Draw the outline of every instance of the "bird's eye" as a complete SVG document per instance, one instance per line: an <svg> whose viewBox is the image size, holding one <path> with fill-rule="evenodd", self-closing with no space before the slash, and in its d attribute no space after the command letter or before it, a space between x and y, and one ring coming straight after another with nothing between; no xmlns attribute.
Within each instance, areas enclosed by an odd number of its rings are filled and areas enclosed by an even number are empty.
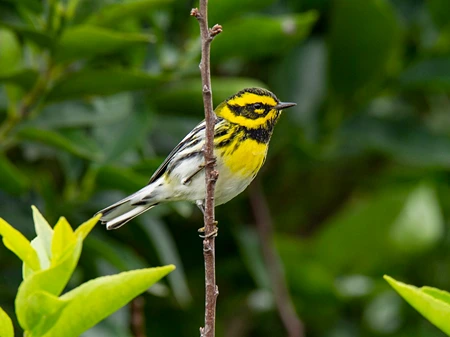
<svg viewBox="0 0 450 337"><path fill-rule="evenodd" d="M260 103L255 103L253 106L255 110L258 110L263 108L262 104Z"/></svg>

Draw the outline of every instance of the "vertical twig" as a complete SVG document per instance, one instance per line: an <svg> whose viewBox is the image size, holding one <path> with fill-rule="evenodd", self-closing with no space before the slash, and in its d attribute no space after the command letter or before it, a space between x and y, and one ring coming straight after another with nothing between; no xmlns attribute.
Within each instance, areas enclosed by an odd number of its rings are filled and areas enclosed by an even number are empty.
<svg viewBox="0 0 450 337"><path fill-rule="evenodd" d="M304 337L304 328L302 323L297 315L290 296L280 261L273 243L273 229L271 217L267 203L258 179L250 187L250 201L262 247L264 259L267 266L276 304L282 321L288 333L288 337Z"/></svg>
<svg viewBox="0 0 450 337"><path fill-rule="evenodd" d="M205 264L205 325L200 330L201 337L215 337L215 332L216 301L218 294L218 290L215 278L215 234L216 228L214 210L214 195L215 185L219 173L215 169L214 144L213 146L214 137L215 115L213 111L212 94L210 72L210 45L215 36L221 32L223 28L219 25L215 25L210 30L208 26L207 0L200 0L200 9L193 8L190 15L196 17L199 23L201 36L201 60L200 67L202 82L202 88L206 127L206 137L204 150L205 168L205 177L206 191L204 207L204 221L205 237L203 241L203 248Z"/></svg>
<svg viewBox="0 0 450 337"><path fill-rule="evenodd" d="M145 304L143 296L137 296L131 303L131 329L134 337L146 337L145 321L144 314L144 306Z"/></svg>

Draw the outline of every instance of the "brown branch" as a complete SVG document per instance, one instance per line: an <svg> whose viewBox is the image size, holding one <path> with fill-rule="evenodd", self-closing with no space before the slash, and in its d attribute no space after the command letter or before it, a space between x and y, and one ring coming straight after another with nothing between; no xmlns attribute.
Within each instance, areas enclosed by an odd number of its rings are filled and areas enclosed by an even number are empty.
<svg viewBox="0 0 450 337"><path fill-rule="evenodd" d="M254 216L257 226L257 230L260 237L264 259L268 270L276 304L282 321L288 333L289 337L304 337L304 328L302 323L297 315L288 290L283 270L273 242L273 229L271 217L269 210L260 182L257 180L250 186L250 200Z"/></svg>
<svg viewBox="0 0 450 337"><path fill-rule="evenodd" d="M146 337L145 321L144 314L144 306L145 302L143 297L139 296L134 299L131 303L131 309L130 307L131 315L131 321L130 323L133 336L138 337Z"/></svg>
<svg viewBox="0 0 450 337"><path fill-rule="evenodd" d="M208 14L207 12L208 0L200 0L200 9L195 8L191 10L191 15L197 18L200 27L201 41L201 60L200 67L202 82L202 88L206 127L206 135L205 146L203 150L205 163L205 178L206 192L204 206L204 230L205 234L203 242L203 249L205 264L205 325L200 330L201 337L215 337L215 329L216 302L218 294L218 288L216 284L215 269L215 235L217 232L214 211L214 196L215 184L218 178L219 173L215 169L214 144L214 129L216 116L213 111L212 93L210 71L210 45L215 36L221 32L223 27L216 25L210 29L208 27Z"/></svg>

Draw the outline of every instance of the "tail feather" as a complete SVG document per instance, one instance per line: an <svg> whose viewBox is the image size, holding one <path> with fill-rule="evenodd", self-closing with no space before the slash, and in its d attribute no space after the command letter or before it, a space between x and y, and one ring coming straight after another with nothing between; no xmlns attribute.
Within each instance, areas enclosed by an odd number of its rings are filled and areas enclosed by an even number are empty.
<svg viewBox="0 0 450 337"><path fill-rule="evenodd" d="M144 202L141 200L145 197L148 197L148 185L147 187L133 194L98 212L96 214L102 213L100 220L102 224L106 224L106 228L109 230L118 228L122 226L134 218L148 210L153 207L157 205L157 202L152 202L150 198Z"/></svg>

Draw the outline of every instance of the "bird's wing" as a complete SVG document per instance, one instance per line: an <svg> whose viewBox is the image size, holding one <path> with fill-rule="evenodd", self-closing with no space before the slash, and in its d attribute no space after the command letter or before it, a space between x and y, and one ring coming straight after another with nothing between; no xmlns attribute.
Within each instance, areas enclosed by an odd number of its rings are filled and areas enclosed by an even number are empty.
<svg viewBox="0 0 450 337"><path fill-rule="evenodd" d="M205 130L206 125L205 121L203 121L195 127L177 146L173 149L164 161L155 172L149 180L148 184L152 183L162 176L165 172L169 164L174 157L178 152L183 150L194 138L198 134Z"/></svg>

